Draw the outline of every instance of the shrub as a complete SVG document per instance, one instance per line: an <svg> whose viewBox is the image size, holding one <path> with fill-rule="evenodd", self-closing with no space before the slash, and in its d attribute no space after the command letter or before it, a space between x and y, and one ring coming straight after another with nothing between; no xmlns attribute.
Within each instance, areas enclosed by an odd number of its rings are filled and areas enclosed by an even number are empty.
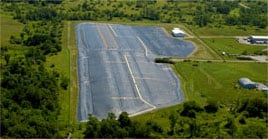
<svg viewBox="0 0 268 139"><path fill-rule="evenodd" d="M246 120L244 116L243 116L239 119L239 123L242 124L246 124Z"/></svg>
<svg viewBox="0 0 268 139"><path fill-rule="evenodd" d="M195 101L188 101L190 102L185 102L183 105L183 110L180 114L181 116L185 116L193 118L195 118L195 112L198 112L203 111L203 108L199 106L198 105Z"/></svg>
<svg viewBox="0 0 268 139"><path fill-rule="evenodd" d="M252 60L252 58L243 56L240 56L236 58L239 60Z"/></svg>
<svg viewBox="0 0 268 139"><path fill-rule="evenodd" d="M67 90L69 82L69 80L65 77L63 77L61 81L60 86L65 90Z"/></svg>
<svg viewBox="0 0 268 139"><path fill-rule="evenodd" d="M218 105L216 101L213 101L211 100L207 102L208 104L204 107L206 111L206 112L210 113L214 113L217 112L218 108Z"/></svg>
<svg viewBox="0 0 268 139"><path fill-rule="evenodd" d="M176 63L169 58L156 58L155 61L155 63L164 63L173 64Z"/></svg>

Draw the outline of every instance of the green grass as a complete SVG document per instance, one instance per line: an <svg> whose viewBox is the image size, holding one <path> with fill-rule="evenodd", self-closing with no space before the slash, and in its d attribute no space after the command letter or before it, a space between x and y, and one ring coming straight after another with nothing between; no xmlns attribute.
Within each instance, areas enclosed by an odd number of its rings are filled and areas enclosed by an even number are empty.
<svg viewBox="0 0 268 139"><path fill-rule="evenodd" d="M267 35L268 29L268 27L265 28L267 29L259 29L255 27L245 26L241 27L243 28L236 26L231 26L221 25L221 27L214 27L214 25L209 25L205 27L203 27L191 26L187 26L187 27L192 29L194 33L195 33L199 36L241 36L258 35Z"/></svg>
<svg viewBox="0 0 268 139"><path fill-rule="evenodd" d="M262 46L252 45L242 44L238 42L237 41L235 38L203 38L202 40L212 49L219 55L221 55L222 52L225 52L231 54L241 54L246 51L247 53L254 54L254 52L261 51L267 48L267 46ZM221 56L225 59L230 59L226 56Z"/></svg>
<svg viewBox="0 0 268 139"><path fill-rule="evenodd" d="M247 90L243 89L238 86L237 80L242 77L247 77L254 81L259 82L268 83L267 76L267 70L268 66L267 64L253 63L237 63L211 62L213 63L205 62L178 62L172 67L179 76L182 83L182 89L187 100L193 100L202 106L205 105L207 100L215 100L219 103L222 108L215 114L210 114L202 113L198 114L197 120L201 123L205 121L210 122L220 122L224 121L229 114L228 108L236 103L238 99L248 97L252 97L257 96L264 97L264 93L260 91L252 90ZM174 113L178 110L182 110L182 105L180 104L175 106L174 106L157 110L141 115L131 118L135 121L142 123L144 123L148 120L152 120L163 126L165 131L169 130L169 119L170 114ZM193 64L197 64L199 66L193 66ZM255 122L259 122L258 120Z"/></svg>
<svg viewBox="0 0 268 139"><path fill-rule="evenodd" d="M185 40L192 42L197 48L196 47L195 52L191 53L193 54L189 56L189 58L198 59L221 59L219 55L214 52L211 48L207 46L208 45L202 42L204 41L200 40L196 39L198 38L188 38Z"/></svg>
<svg viewBox="0 0 268 139"><path fill-rule="evenodd" d="M1 44L2 46L6 45L10 45L9 40L10 40L10 36L12 35L16 37L16 38L20 38L20 33L22 30L24 25L16 20L13 19L12 15L8 14L10 13L5 12L5 14L1 13L0 15L1 19Z"/></svg>
<svg viewBox="0 0 268 139"><path fill-rule="evenodd" d="M77 119L76 120L77 115L78 101L78 89L79 91L78 83L78 79L77 62L77 53L78 55L76 44L75 30L76 22L70 22L69 20L68 25L69 29L68 41L68 45L67 45L70 52L70 89L70 110L71 108L70 115L71 113L70 119L72 124L76 123Z"/></svg>
<svg viewBox="0 0 268 139"><path fill-rule="evenodd" d="M237 82L239 78L244 77L250 78L252 80L257 82L261 82L268 83L267 76L267 64L253 63L229 63L211 62L213 63L205 62L182 62L175 64L176 70L186 82L186 89L185 91L189 97L190 100L195 100L199 102L205 102L206 99L215 99L220 102L224 104L229 104L241 97L251 96L256 94L260 91L248 90L240 89L240 87L237 88L238 83ZM194 63L198 66L193 66Z"/></svg>
<svg viewBox="0 0 268 139"><path fill-rule="evenodd" d="M1 32L0 30L1 36L0 35L1 43L1 47L8 47L8 53L14 55L16 55L16 57L23 56L24 54L28 49L27 48L29 47L24 47L20 45L12 44L10 44L10 36L12 35L16 37L16 38L20 38L20 33L22 30L24 25L21 23L20 23L12 18L12 14L11 16L10 13L4 12L6 13L1 13L0 16L1 17L0 24Z"/></svg>

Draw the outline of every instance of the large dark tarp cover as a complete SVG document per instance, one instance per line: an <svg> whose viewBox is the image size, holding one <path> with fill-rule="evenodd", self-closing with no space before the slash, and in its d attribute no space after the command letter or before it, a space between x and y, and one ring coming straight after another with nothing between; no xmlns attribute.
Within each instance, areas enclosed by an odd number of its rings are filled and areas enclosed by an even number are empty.
<svg viewBox="0 0 268 139"><path fill-rule="evenodd" d="M84 23L76 25L76 31L78 51L78 62L79 84L80 87L79 96L78 121L87 121L89 112L99 119L106 118L108 113L112 112L118 115L125 110L132 116L140 114L157 108L169 106L180 103L183 99L183 95L180 86L180 82L168 65L154 63L154 58L161 56L175 56L184 57L190 54L195 48L191 43L169 37L165 33L161 28L155 27L148 27L107 24Z"/></svg>

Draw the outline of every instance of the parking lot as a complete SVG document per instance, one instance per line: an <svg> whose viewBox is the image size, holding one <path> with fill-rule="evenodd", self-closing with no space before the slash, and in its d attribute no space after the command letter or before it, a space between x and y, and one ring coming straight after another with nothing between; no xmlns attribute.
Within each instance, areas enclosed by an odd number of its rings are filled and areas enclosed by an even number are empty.
<svg viewBox="0 0 268 139"><path fill-rule="evenodd" d="M171 38L166 35L161 28L155 27L147 27L107 24L84 23L76 25L76 33L78 50L78 54L79 92L78 121L86 121L90 112L99 119L105 118L110 111L118 115L125 110L132 116L140 114L158 108L169 106L180 103L183 99L183 95L180 88L180 82L179 80L168 65L154 63L154 58L161 56L175 56L184 57L190 54L195 48L191 43Z"/></svg>

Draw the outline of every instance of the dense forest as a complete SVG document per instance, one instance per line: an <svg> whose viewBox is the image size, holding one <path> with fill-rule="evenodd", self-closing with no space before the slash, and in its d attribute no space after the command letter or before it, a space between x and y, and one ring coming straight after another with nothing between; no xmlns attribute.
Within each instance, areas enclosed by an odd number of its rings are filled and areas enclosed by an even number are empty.
<svg viewBox="0 0 268 139"><path fill-rule="evenodd" d="M62 137L59 133L62 127L58 125L58 116L60 112L59 97L60 90L66 90L69 86L69 80L61 73L54 69L55 64L48 67L45 66L47 56L56 55L62 50L62 34L64 25L63 21L81 20L98 21L150 21L166 23L179 23L187 25L203 27L212 24L219 28L221 25L252 26L262 29L267 27L267 2L263 1L253 1L248 3L250 8L241 7L238 1L195 0L196 2L189 5L180 4L180 1L170 0L165 1L149 0L144 1L140 0L127 1L113 0L94 0L84 1L78 4L64 4L65 0L49 0L45 1L41 0L1 0L1 14L9 13L24 26L18 36L13 35L9 36L9 45L1 45L1 99L0 103L1 111L1 137L24 138L53 138ZM267 137L267 127L247 120L251 118L258 118L265 123L267 123L267 100L256 98L242 99L232 108L223 121L219 121L199 120L210 115L216 116L217 112L222 109L220 105L215 102L208 102L206 106L201 106L196 102L192 101L184 103L181 109L179 107L177 112L170 115L168 131L163 129L160 125L153 121L148 121L145 123L140 123L129 118L127 113L123 112L117 119L114 114L110 113L107 118L100 121L91 115L86 125L86 129L84 133L85 137L99 138L128 137L207 137L228 137L263 138ZM18 46L22 48L19 55L13 53L13 47Z"/></svg>
<svg viewBox="0 0 268 139"><path fill-rule="evenodd" d="M26 11L25 15L26 19L23 22L21 19L21 12L14 2L7 10L14 13L14 19L18 19L25 24L23 29L20 33L19 37L12 35L10 37L10 46L5 46L1 45L1 126L1 137L28 138L40 138L45 137L50 138L57 137L59 129L57 123L57 117L60 111L59 102L58 98L60 89L67 89L68 84L68 80L62 80L60 73L53 69L53 66L49 69L44 66L46 60L46 56L56 54L61 50L61 40L63 23L61 19L57 17L55 10L50 8L43 8ZM12 45L20 46L24 47L24 51L17 55L12 52ZM35 1L29 1L30 4Z"/></svg>

